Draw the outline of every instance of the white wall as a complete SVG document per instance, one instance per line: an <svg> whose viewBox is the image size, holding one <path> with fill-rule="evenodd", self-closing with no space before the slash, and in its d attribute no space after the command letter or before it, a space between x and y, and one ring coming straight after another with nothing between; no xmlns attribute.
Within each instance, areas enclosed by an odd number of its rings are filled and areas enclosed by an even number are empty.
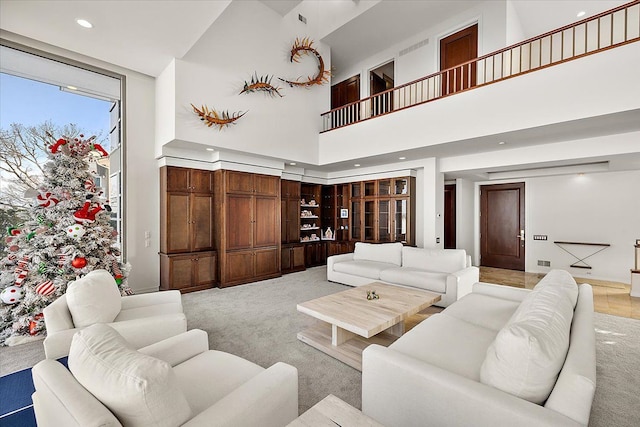
<svg viewBox="0 0 640 427"><path fill-rule="evenodd" d="M506 0L506 45L508 46L525 40L526 39L523 27L517 10L514 4L514 0Z"/></svg>
<svg viewBox="0 0 640 427"><path fill-rule="evenodd" d="M174 60L175 78L171 79L171 70L165 72L158 81L158 99L170 98L171 92L175 94L173 115L171 107L160 111L158 120L174 123L175 134L164 132L159 136L161 146L176 140L201 144L220 149L236 150L298 162L317 163L318 153L318 134L320 130L320 114L329 108L330 88L328 84L306 88L297 87L291 88L277 77L293 80L316 75L318 67L314 55L303 55L298 63L289 62L290 50L295 39L306 35L297 24L283 18L260 2L232 2L215 23L183 58ZM236 124L221 130L204 126L192 109L191 103L199 107L204 104L219 111L247 112ZM274 76L270 84L281 88L282 97L271 97L261 92L239 94L246 81L250 81L253 74ZM331 66L329 49L316 41L313 46L321 53L328 71Z"/></svg>
<svg viewBox="0 0 640 427"><path fill-rule="evenodd" d="M153 154L154 142L154 112L155 104L154 89L155 83L153 78L142 74L14 34L1 30L0 37L5 39L76 61L124 75L126 79L126 90L123 102L125 115L123 119L124 138L126 143L124 160L126 187L124 197L124 220L127 262L131 263L132 268L129 278L129 284L136 293L158 290L159 284L159 235L159 175ZM144 233L148 229L151 233L150 247L144 247ZM41 106L46 109L53 106Z"/></svg>
<svg viewBox="0 0 640 427"><path fill-rule="evenodd" d="M525 212L527 217L526 270L533 272L545 272L550 269L536 265L538 260L551 260L551 268L565 269L578 277L612 280L630 284L630 269L634 268L634 246L636 239L640 239L640 171L599 173L527 179L525 191L528 201ZM578 261L552 242L563 241L609 243L610 247L586 260L593 268L589 270L568 267ZM565 246L568 250L582 258L601 248L586 246ZM533 234L548 235L548 241L533 241Z"/></svg>
<svg viewBox="0 0 640 427"><path fill-rule="evenodd" d="M474 208L474 185L472 181L465 179L456 179L456 247L460 249L465 249L467 253L475 260L476 258L474 242L474 218L476 215Z"/></svg>

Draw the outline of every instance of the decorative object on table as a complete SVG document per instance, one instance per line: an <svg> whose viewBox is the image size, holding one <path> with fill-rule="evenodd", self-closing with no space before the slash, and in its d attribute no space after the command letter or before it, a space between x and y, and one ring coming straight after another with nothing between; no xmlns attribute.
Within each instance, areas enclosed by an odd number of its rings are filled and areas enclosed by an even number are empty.
<svg viewBox="0 0 640 427"><path fill-rule="evenodd" d="M209 109L205 104L199 109L192 104L191 105L194 111L200 118L201 121L205 122L206 126L210 127L215 126L220 130L234 123L248 112L235 112L231 114L227 111L218 112L214 109Z"/></svg>
<svg viewBox="0 0 640 427"><path fill-rule="evenodd" d="M83 136L55 138L49 134L50 142L48 146L49 161L44 165L44 177L41 187L31 193L32 206L27 212L27 218L21 225L7 229L9 252L5 252L0 260L0 290L6 297L5 304L0 304L0 345L14 345L42 338L45 333L42 317L43 309L66 293L67 283L85 275L95 269L106 269L114 274L114 264L123 278L117 290L123 295L132 293L126 281L130 267L121 264L116 238L112 233L109 214L101 214L109 203L101 192L91 184L95 182L90 164L109 154L91 137L87 138ZM88 190L92 193L85 198Z"/></svg>
<svg viewBox="0 0 640 427"><path fill-rule="evenodd" d="M375 290L368 290L367 293L367 300L375 300L379 299L379 295L377 294Z"/></svg>
<svg viewBox="0 0 640 427"><path fill-rule="evenodd" d="M250 82L245 81L243 90L239 94L245 93L262 92L266 93L272 97L278 96L283 98L283 96L280 92L281 88L273 86L271 83L273 76L269 77L268 74L264 76L258 77L257 73L252 77Z"/></svg>
<svg viewBox="0 0 640 427"><path fill-rule="evenodd" d="M303 39L296 38L291 50L290 58L290 62L300 62L302 55L313 54L318 62L318 73L314 76L309 76L306 81L279 79L293 87L310 87L316 85L322 85L329 82L329 77L331 76L331 72L325 69L323 58L315 48L313 48L313 41L307 37L301 38Z"/></svg>
<svg viewBox="0 0 640 427"><path fill-rule="evenodd" d="M340 218L348 218L348 209L340 209Z"/></svg>
<svg viewBox="0 0 640 427"><path fill-rule="evenodd" d="M327 229L324 234L324 236L325 238L330 240L333 239L333 233L330 227L327 227Z"/></svg>

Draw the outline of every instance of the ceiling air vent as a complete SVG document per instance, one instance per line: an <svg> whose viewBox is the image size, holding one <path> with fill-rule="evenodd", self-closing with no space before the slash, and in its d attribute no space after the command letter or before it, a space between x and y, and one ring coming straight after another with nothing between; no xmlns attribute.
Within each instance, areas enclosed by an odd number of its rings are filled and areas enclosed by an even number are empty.
<svg viewBox="0 0 640 427"><path fill-rule="evenodd" d="M300 21L305 24L307 23L307 19L303 16L300 14L298 14L298 17L299 21Z"/></svg>
<svg viewBox="0 0 640 427"><path fill-rule="evenodd" d="M429 43L429 39L425 39L409 47L404 49L399 52L399 56L402 56L426 45Z"/></svg>

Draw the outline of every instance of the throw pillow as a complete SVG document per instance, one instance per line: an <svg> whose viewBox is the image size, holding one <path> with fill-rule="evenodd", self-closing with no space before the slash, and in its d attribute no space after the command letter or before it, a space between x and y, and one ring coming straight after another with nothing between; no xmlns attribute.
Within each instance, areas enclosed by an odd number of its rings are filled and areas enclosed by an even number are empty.
<svg viewBox="0 0 640 427"><path fill-rule="evenodd" d="M70 283L67 289L66 294L67 302L75 327L83 327L98 323L112 323L121 310L121 296L114 278L105 270L99 269L91 272L79 279Z"/></svg>
<svg viewBox="0 0 640 427"><path fill-rule="evenodd" d="M353 257L354 260L378 262L394 264L401 267L402 261L402 250L403 246L402 243L390 243L376 244L356 242Z"/></svg>
<svg viewBox="0 0 640 427"><path fill-rule="evenodd" d="M75 334L72 341L68 362L69 369L80 384L84 387L108 408L123 425L134 427L141 426L169 427L183 424L191 415L191 410L169 364L161 360L138 352L131 348L124 338L112 328L104 324L95 324Z"/></svg>

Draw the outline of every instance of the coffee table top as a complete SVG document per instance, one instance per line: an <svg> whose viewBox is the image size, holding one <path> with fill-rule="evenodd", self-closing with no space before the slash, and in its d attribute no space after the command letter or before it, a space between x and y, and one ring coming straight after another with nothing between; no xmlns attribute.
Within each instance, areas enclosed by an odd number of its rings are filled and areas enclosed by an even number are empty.
<svg viewBox="0 0 640 427"><path fill-rule="evenodd" d="M301 312L364 337L369 338L383 331L432 305L442 297L438 294L418 289L385 284L378 282L354 288L298 304L296 309ZM367 291L374 291L379 295L379 299L373 300L367 300Z"/></svg>

